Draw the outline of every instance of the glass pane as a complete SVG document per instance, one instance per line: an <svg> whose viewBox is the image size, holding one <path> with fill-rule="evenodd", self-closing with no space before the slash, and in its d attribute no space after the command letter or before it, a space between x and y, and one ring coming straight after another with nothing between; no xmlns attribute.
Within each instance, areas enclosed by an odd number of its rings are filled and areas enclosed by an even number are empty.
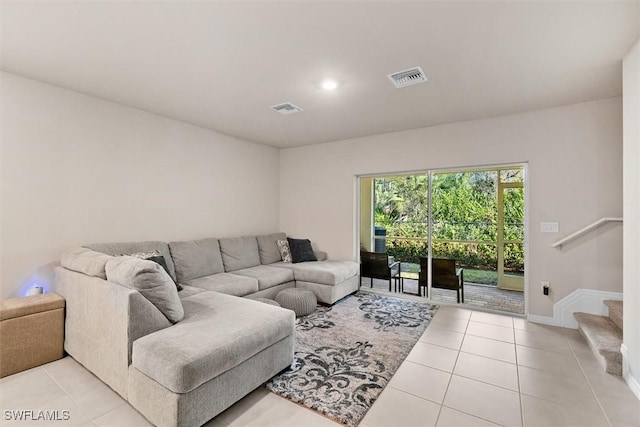
<svg viewBox="0 0 640 427"><path fill-rule="evenodd" d="M504 183L523 182L524 178L524 172L522 168L516 168L518 169L500 170L500 182Z"/></svg>
<svg viewBox="0 0 640 427"><path fill-rule="evenodd" d="M497 214L496 203L497 171L481 171L477 172L445 173L433 174L432 207L433 237L437 239L470 240L493 242L497 237Z"/></svg>
<svg viewBox="0 0 640 427"><path fill-rule="evenodd" d="M505 188L503 193L504 215L504 240L508 241L517 240L524 240L524 188Z"/></svg>
<svg viewBox="0 0 640 427"><path fill-rule="evenodd" d="M524 243L511 243L504 245L504 268L505 274L511 274L524 275Z"/></svg>
<svg viewBox="0 0 640 427"><path fill-rule="evenodd" d="M425 243L419 240L416 244L410 243L415 239L426 239L428 228L428 175L407 175L388 177L376 178L374 184L375 206L374 204L375 219L376 251L381 252L387 251L392 255L393 250L405 252L409 251L417 252ZM409 238L407 241L401 240L394 242L393 237Z"/></svg>

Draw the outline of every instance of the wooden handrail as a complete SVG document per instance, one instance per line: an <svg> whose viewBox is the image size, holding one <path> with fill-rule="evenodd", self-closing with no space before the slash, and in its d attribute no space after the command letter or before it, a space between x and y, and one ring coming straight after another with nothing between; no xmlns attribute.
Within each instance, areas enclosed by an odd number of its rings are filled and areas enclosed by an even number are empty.
<svg viewBox="0 0 640 427"><path fill-rule="evenodd" d="M561 247L565 244L597 228L606 223L611 222L623 222L623 218L613 217L604 217L588 225L564 238L552 244L552 247Z"/></svg>

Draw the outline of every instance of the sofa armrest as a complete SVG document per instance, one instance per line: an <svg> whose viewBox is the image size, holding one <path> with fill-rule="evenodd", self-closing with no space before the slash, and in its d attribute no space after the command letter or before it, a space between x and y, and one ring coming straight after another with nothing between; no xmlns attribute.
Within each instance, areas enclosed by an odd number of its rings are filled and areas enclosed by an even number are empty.
<svg viewBox="0 0 640 427"><path fill-rule="evenodd" d="M79 362L110 386L126 399L128 370L131 361L132 345L136 339L172 325L159 310L138 292L97 277L93 277L61 267L55 268L56 292L66 299L65 339L64 349Z"/></svg>
<svg viewBox="0 0 640 427"><path fill-rule="evenodd" d="M328 258L327 253L322 251L314 251L314 253L318 261L326 261Z"/></svg>

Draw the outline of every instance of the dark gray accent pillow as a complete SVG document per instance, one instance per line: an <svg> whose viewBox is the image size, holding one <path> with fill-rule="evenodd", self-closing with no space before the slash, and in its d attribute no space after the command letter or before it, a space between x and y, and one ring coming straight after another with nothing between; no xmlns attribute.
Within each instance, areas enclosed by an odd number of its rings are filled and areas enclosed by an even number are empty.
<svg viewBox="0 0 640 427"><path fill-rule="evenodd" d="M312 248L311 243L309 239L298 239L286 238L288 240L292 258L292 263L296 263L308 261L317 261L317 259Z"/></svg>

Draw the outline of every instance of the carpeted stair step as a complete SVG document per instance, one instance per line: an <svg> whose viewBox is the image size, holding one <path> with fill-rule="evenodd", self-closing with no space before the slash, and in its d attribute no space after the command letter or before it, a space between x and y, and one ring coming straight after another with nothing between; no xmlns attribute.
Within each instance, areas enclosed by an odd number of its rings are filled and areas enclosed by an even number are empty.
<svg viewBox="0 0 640 427"><path fill-rule="evenodd" d="M599 361L608 373L620 376L622 373L622 356L620 352L620 347L622 343L622 332L608 317L584 313L577 312L573 314L579 326L578 329L585 338Z"/></svg>
<svg viewBox="0 0 640 427"><path fill-rule="evenodd" d="M623 301L617 300L605 300L604 303L609 309L609 317L617 327L621 330L623 330Z"/></svg>

